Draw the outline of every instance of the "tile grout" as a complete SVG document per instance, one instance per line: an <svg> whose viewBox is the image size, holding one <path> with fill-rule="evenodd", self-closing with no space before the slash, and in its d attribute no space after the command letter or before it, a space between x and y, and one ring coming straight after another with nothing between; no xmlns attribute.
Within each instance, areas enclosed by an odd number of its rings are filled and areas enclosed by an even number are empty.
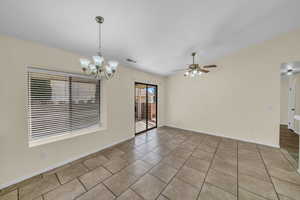
<svg viewBox="0 0 300 200"><path fill-rule="evenodd" d="M166 185L161 191L155 199L157 200L161 194L162 195L165 197L166 196L162 194L164 191L169 185L177 175L179 172L183 167L188 160L192 155L192 154L195 150L196 148L197 150L197 146L192 152L189 157L185 160L181 167L177 170L175 174ZM183 142L185 141L181 142L181 145ZM198 147L200 145L199 143ZM167 199L169 199L168 197Z"/></svg>
<svg viewBox="0 0 300 200"><path fill-rule="evenodd" d="M212 166L212 164L215 158L216 154L217 151L221 142L221 138L220 141L219 141L217 146L213 154L213 156L211 160L208 168L206 174L205 172L205 177L201 186L200 190L197 195L197 199L199 199L201 193L204 185L206 181L206 179L208 175L208 173Z"/></svg>
<svg viewBox="0 0 300 200"><path fill-rule="evenodd" d="M272 179L270 174L268 170L264 159L262 155L261 150L257 147L258 152L260 156L260 158L261 158L265 168L267 175L268 175L271 182L274 190L276 194L278 200L280 200L280 198L275 186Z"/></svg>

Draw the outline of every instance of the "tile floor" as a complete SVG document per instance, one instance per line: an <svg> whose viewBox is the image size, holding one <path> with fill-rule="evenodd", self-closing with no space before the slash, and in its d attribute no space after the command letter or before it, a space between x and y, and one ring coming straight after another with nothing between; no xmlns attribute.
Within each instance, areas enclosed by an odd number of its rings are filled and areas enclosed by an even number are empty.
<svg viewBox="0 0 300 200"><path fill-rule="evenodd" d="M281 148L286 150L296 162L297 163L298 163L299 157L299 135L292 131L288 129L287 125L280 125L280 146Z"/></svg>
<svg viewBox="0 0 300 200"><path fill-rule="evenodd" d="M0 200L69 200L73 199L84 200L108 200L112 199L123 200L234 200L300 200L300 176L282 152L278 149L198 133L165 127L162 127L137 136L133 139L76 161L0 191Z"/></svg>

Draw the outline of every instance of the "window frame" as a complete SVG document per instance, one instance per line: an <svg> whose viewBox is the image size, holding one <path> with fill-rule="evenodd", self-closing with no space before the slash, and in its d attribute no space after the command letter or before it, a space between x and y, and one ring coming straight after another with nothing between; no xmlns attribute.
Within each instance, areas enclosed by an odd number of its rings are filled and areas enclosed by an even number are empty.
<svg viewBox="0 0 300 200"><path fill-rule="evenodd" d="M26 111L27 123L27 133L28 143L29 147L33 147L41 145L59 141L79 136L97 132L107 130L107 112L106 98L105 81L100 80L100 97L99 101L100 107L99 105L100 120L98 124L85 128L69 131L64 132L60 134L50 136L38 139L32 140L30 134L30 124L29 126L30 118L30 112L29 108L30 102L29 104L30 99L29 90L31 86L29 81L30 77L30 72L50 74L51 75L57 75L71 77L75 77L87 79L95 79L89 76L77 73L69 72L64 72L35 67L28 66L26 71L27 75L27 88L26 93L27 99L27 107Z"/></svg>

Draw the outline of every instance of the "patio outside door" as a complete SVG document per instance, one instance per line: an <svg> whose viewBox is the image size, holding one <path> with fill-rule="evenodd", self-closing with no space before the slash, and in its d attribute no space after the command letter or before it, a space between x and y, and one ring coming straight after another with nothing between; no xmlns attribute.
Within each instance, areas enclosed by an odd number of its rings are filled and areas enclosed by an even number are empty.
<svg viewBox="0 0 300 200"><path fill-rule="evenodd" d="M157 127L157 86L155 85L140 83L135 83L135 133L137 134Z"/></svg>

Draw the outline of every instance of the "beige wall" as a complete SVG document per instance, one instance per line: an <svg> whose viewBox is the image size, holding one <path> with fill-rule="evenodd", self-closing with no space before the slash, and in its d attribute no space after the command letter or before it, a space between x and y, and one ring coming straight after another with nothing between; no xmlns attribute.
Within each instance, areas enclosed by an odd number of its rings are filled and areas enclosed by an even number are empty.
<svg viewBox="0 0 300 200"><path fill-rule="evenodd" d="M68 72L80 72L78 60L80 56L72 53L57 49L45 47L31 42L23 41L8 37L0 36L0 58L1 62L0 81L0 92L1 96L0 111L0 188L44 170L98 150L104 147L129 138L134 135L134 81L158 84L159 95L158 116L159 125L164 125L164 104L165 78L124 67L120 67L116 76L113 80L105 82L106 92L108 129L106 131L98 132L44 145L31 148L28 147L27 126L27 112L26 108L27 102L27 81L26 66L42 66L42 68L51 69Z"/></svg>
<svg viewBox="0 0 300 200"><path fill-rule="evenodd" d="M288 96L289 80L289 76L281 76L280 89L280 124L287 125L288 123Z"/></svg>
<svg viewBox="0 0 300 200"><path fill-rule="evenodd" d="M212 63L220 66L217 70L201 77L191 78L186 78L181 74L177 74L169 77L167 81L167 114L167 125L187 129L244 140L275 146L279 145L280 103L280 65L284 62L296 61L300 59L300 30L297 30L258 45L243 49L236 53L225 57Z"/></svg>

